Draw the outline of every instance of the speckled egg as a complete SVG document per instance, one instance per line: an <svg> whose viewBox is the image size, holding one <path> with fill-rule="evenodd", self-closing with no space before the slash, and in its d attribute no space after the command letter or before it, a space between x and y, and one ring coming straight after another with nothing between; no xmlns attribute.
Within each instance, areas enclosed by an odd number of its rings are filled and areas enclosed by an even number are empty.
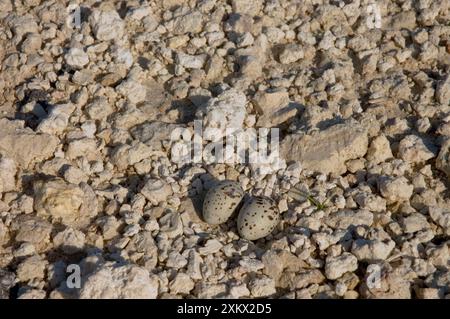
<svg viewBox="0 0 450 319"><path fill-rule="evenodd" d="M270 234L274 229L278 223L280 215L278 208L274 200L266 197L252 197L244 204L239 213L237 223L238 231L240 236L248 240L256 240L264 237Z"/></svg>
<svg viewBox="0 0 450 319"><path fill-rule="evenodd" d="M207 223L215 225L226 222L238 206L244 196L244 191L238 182L226 180L218 183L210 189L208 190L203 203L203 218Z"/></svg>

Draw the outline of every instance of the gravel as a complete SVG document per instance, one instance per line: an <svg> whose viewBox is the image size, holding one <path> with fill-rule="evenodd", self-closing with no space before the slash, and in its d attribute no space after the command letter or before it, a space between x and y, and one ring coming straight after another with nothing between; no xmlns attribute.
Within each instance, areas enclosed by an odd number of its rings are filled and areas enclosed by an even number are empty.
<svg viewBox="0 0 450 319"><path fill-rule="evenodd" d="M450 298L450 179L450 7L447 1L290 1L286 0L118 1L21 1L0 0L0 298L40 299L81 298L444 298ZM211 144L249 130L262 129L279 128L279 159L273 151L267 162L235 161L215 162ZM218 182L227 180L239 190L238 199L216 202L203 211L205 194ZM270 205L257 205L245 213L252 225L237 223L242 204L254 198L270 198ZM190 160L192 141L198 142L198 125L202 125L201 156ZM76 3L81 5L81 19L68 14ZM218 198L232 197L225 188Z"/></svg>

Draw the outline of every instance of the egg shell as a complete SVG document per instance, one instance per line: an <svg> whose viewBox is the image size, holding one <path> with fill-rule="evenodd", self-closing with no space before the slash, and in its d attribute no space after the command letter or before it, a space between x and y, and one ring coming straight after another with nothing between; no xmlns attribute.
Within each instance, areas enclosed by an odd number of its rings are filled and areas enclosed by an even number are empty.
<svg viewBox="0 0 450 319"><path fill-rule="evenodd" d="M238 231L241 237L248 240L256 240L264 237L270 234L274 229L277 226L280 216L278 208L274 200L266 197L252 197L244 204L239 213L237 223Z"/></svg>
<svg viewBox="0 0 450 319"><path fill-rule="evenodd" d="M236 209L244 196L244 192L240 184L234 181L225 180L218 183L208 190L203 203L203 218L207 223L215 225L221 224L227 221Z"/></svg>

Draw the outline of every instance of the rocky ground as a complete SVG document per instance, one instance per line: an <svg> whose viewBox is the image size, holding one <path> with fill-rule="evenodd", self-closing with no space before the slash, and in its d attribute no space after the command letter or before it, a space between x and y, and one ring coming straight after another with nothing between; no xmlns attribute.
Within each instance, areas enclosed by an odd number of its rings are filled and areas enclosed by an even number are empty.
<svg viewBox="0 0 450 319"><path fill-rule="evenodd" d="M450 1L424 0L251 0L136 0L126 1L0 0L0 265L0 298L13 298L450 298ZM171 133L178 128L192 129L195 119L201 120L206 128L281 128L280 151L285 163L275 165L194 163L173 161ZM205 223L200 208L203 195L218 179L238 182L247 196L263 195L274 199L281 217L271 235L252 241L241 237L234 216L218 226ZM73 279L80 269L80 288Z"/></svg>

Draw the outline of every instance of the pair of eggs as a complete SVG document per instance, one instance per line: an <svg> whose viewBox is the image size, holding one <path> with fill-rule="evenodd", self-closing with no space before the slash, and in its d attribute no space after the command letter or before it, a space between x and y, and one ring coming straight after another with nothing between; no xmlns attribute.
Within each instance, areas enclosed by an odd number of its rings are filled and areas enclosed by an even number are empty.
<svg viewBox="0 0 450 319"><path fill-rule="evenodd" d="M240 236L248 240L256 240L265 237L271 233L278 223L280 215L275 201L266 197L250 197L243 205L239 212L237 222L237 226ZM207 223L215 225L221 224L227 221L231 216L244 198L244 192L239 183L232 181L225 180L218 183L207 192L203 204L203 218Z"/></svg>

